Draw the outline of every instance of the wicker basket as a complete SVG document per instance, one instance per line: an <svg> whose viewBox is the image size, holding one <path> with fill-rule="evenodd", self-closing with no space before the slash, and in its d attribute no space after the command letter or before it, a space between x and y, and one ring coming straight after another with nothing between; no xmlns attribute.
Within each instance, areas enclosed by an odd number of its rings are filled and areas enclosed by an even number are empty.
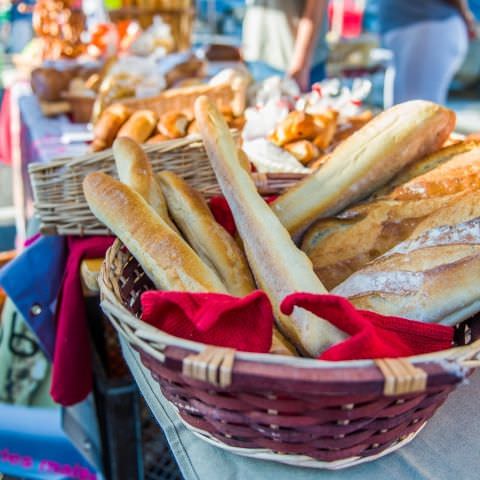
<svg viewBox="0 0 480 480"><path fill-rule="evenodd" d="M33 191L35 213L40 221L40 231L47 235L107 235L111 232L97 220L88 207L83 192L82 181L89 172L102 171L117 176L112 150L110 149L99 153L85 155L74 159L70 158L59 159L46 164L34 163L29 165L29 173ZM144 145L143 147L152 164L154 171L169 170L179 175L208 198L219 194L220 190L206 153L198 135L193 135L182 139L163 142L155 145ZM305 176L301 174L253 174L261 194L268 195L278 194Z"/></svg>
<svg viewBox="0 0 480 480"><path fill-rule="evenodd" d="M330 362L308 359L239 352L229 349L208 346L170 336L139 320L140 293L154 287L139 265L117 240L107 253L99 280L103 310L130 348L138 351L145 372L149 372L160 387L164 398L157 398L157 402L168 400L174 407L185 425L203 439L231 452L247 456L309 467L336 469L375 459L402 446L415 436L460 381L475 367L479 366L480 341L434 354L393 360Z"/></svg>

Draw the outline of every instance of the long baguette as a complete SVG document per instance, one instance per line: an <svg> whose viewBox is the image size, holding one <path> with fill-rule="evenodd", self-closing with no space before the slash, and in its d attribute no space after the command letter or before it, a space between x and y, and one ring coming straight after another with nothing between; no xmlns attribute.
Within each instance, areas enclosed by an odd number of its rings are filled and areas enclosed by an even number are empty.
<svg viewBox="0 0 480 480"><path fill-rule="evenodd" d="M480 147L480 141L470 140L466 140L445 147L407 166L400 172L386 185L373 193L372 198L377 198L388 195L397 187L408 182L413 179L429 172L459 155Z"/></svg>
<svg viewBox="0 0 480 480"><path fill-rule="evenodd" d="M258 193L250 176L240 165L235 144L227 125L219 112L207 98L201 97L195 102L195 114L206 149L221 188L233 213L248 259L258 285L266 292L272 303L279 328L295 345L299 350L312 356L316 356L331 345L345 338L345 334L324 320L302 309L296 308L291 316L282 315L279 306L286 295L295 292L327 293L325 289L314 273L310 262L304 253L296 247L287 231Z"/></svg>
<svg viewBox="0 0 480 480"><path fill-rule="evenodd" d="M426 322L452 325L468 318L480 310L480 291L478 285L478 273L480 269L480 217L455 225L444 225L425 231L418 236L401 243L354 274L331 292L346 297L359 308L376 311L381 314L399 316Z"/></svg>
<svg viewBox="0 0 480 480"><path fill-rule="evenodd" d="M114 232L138 261L158 289L182 291L227 293L226 288L211 269L207 266L203 262L187 243L162 220L140 195L124 184L101 172L94 172L86 176L83 185L84 193L90 208L98 219Z"/></svg>
<svg viewBox="0 0 480 480"><path fill-rule="evenodd" d="M411 200L449 195L470 190L475 190L480 188L480 146L456 156L440 166L397 187L389 194L389 198L400 200Z"/></svg>
<svg viewBox="0 0 480 480"><path fill-rule="evenodd" d="M224 228L217 223L201 195L192 188L183 180L172 172L164 171L157 175L168 204L168 209L173 219L189 243L202 259L215 270L232 295L244 296L251 292L255 289L255 284L247 262L243 253L235 241Z"/></svg>
<svg viewBox="0 0 480 480"><path fill-rule="evenodd" d="M138 143L127 137L122 137L115 140L113 147L113 153L118 173L120 180L142 196L161 218L168 223L171 228L176 229L169 216L165 199L161 188L156 179L149 161L146 155Z"/></svg>
<svg viewBox="0 0 480 480"><path fill-rule="evenodd" d="M440 148L455 126L455 114L448 109L427 101L415 100L398 105L380 114L339 145L321 168L278 198L272 205L273 210L291 234L298 235L317 218L334 215L352 203L366 197L387 182L404 167L410 163Z"/></svg>

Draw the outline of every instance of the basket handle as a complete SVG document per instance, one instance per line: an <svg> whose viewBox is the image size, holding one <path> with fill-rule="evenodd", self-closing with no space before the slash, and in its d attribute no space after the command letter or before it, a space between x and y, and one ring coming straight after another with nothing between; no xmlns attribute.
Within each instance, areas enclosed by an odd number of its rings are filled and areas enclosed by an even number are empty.
<svg viewBox="0 0 480 480"><path fill-rule="evenodd" d="M424 370L411 364L408 360L401 358L396 359L376 359L375 363L382 373L385 379L383 392L385 396L395 396L408 394L416 392L423 392L426 388L428 375Z"/></svg>
<svg viewBox="0 0 480 480"><path fill-rule="evenodd" d="M204 350L197 354L193 354L186 357L183 361L182 370L182 374L188 377L198 380L208 382L216 386L223 388L230 386L232 381L232 371L234 362L235 350L230 348L207 346Z"/></svg>

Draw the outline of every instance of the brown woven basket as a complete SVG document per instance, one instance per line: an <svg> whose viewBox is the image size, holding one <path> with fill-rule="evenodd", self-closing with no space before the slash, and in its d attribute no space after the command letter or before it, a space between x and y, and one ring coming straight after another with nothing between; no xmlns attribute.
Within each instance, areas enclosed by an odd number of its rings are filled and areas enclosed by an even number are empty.
<svg viewBox="0 0 480 480"><path fill-rule="evenodd" d="M157 402L169 400L186 426L206 441L237 454L310 467L336 469L375 459L400 447L412 439L442 404L453 389L475 367L479 366L480 341L434 354L393 360L331 362L262 354L251 354L197 343L170 336L140 320L140 294L154 286L136 261L117 240L108 251L99 279L102 301L102 308L127 345L138 352L144 368L160 386L164 398L158 398ZM465 339L466 326L458 337Z"/></svg>
<svg viewBox="0 0 480 480"><path fill-rule="evenodd" d="M46 164L36 163L29 165L29 173L33 191L35 214L40 220L40 231L47 235L110 235L109 230L97 220L88 207L83 193L82 184L84 178L89 172L102 171L117 177L112 150L110 149L94 154L88 154L74 159L70 158L59 159ZM144 149L151 162L154 171L171 170L186 180L207 198L221 193L199 135L192 135L183 139L168 141L153 145L143 145ZM260 193L266 195L277 195L306 175L300 174L253 174Z"/></svg>

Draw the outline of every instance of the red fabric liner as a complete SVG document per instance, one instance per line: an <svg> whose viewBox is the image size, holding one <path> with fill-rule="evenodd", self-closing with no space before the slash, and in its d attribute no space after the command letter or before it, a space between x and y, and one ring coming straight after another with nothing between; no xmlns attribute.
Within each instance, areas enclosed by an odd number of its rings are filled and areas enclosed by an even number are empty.
<svg viewBox="0 0 480 480"><path fill-rule="evenodd" d="M58 299L56 318L57 325L51 391L51 396L57 403L66 406L80 402L92 391L92 372L90 342L85 305L80 276L80 264L83 259L104 257L107 250L113 242L113 237L67 237L68 255L62 287Z"/></svg>
<svg viewBox="0 0 480 480"><path fill-rule="evenodd" d="M11 94L10 89L6 89L3 95L3 97L0 114L0 163L4 163L10 165L12 160L11 155L12 155L11 136L11 117L10 102Z"/></svg>
<svg viewBox="0 0 480 480"><path fill-rule="evenodd" d="M258 290L243 298L222 294L161 291L148 291L141 295L142 313L142 319L148 323L172 335L189 340L219 346L228 347L243 351L260 353L269 352L271 345L274 319L271 304L264 292Z"/></svg>
<svg viewBox="0 0 480 480"><path fill-rule="evenodd" d="M259 353L267 353L270 349L273 330L273 313L270 302L264 292L259 290L242 299L222 294L157 291L147 291L141 297L143 311L142 320L174 336L207 344L232 348L243 351ZM445 326L425 323L358 310L346 299L333 295L320 295L304 293L295 293L286 297L281 306L282 311L289 316L295 307L301 307L330 322L349 335L347 339L331 347L320 355L319 359L334 361L379 358L394 358L433 352L450 348L452 344L454 328Z"/></svg>

